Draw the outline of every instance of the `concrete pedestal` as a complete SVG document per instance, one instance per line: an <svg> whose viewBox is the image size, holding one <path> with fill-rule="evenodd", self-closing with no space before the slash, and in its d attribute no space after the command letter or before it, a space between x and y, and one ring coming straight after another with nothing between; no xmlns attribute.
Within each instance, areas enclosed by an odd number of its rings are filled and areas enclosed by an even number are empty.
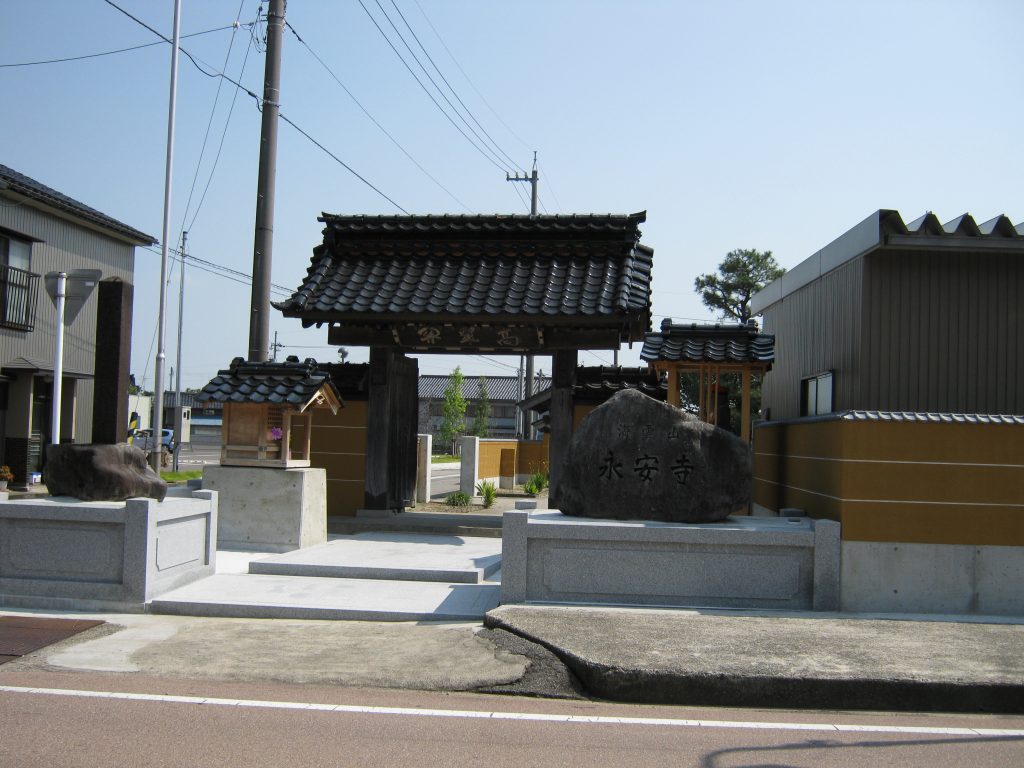
<svg viewBox="0 0 1024 768"><path fill-rule="evenodd" d="M502 603L544 602L685 607L839 610L840 524L828 520L732 517L721 523L692 524L571 518L554 511L508 511L503 518Z"/></svg>
<svg viewBox="0 0 1024 768"><path fill-rule="evenodd" d="M218 491L220 500L220 517L217 539L218 548L249 549L272 552L285 552L326 542L326 471L321 468L261 468L218 466L206 466L203 476L203 488Z"/></svg>
<svg viewBox="0 0 1024 768"><path fill-rule="evenodd" d="M122 502L85 502L65 496L0 502L0 605L7 607L36 607L63 610L102 610L141 611L153 597L213 574L215 569L218 494L203 490L171 489L164 501L137 498Z"/></svg>

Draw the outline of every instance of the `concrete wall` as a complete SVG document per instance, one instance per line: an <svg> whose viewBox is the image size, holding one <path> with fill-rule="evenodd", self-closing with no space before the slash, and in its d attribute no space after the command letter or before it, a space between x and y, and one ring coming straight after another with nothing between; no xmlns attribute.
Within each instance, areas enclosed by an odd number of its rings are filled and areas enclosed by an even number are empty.
<svg viewBox="0 0 1024 768"><path fill-rule="evenodd" d="M82 502L64 497L0 502L0 605L65 609L138 611L155 596L213 573L215 568L218 501L216 492L174 489L162 503L149 499L131 499L126 502Z"/></svg>
<svg viewBox="0 0 1024 768"><path fill-rule="evenodd" d="M731 518L726 522L709 525L690 525L637 521L599 520L566 517L557 512L516 512L506 512L503 521L502 603L545 602L683 607L754 608L836 610L839 605L839 526L833 522L796 519Z"/></svg>
<svg viewBox="0 0 1024 768"><path fill-rule="evenodd" d="M842 522L842 609L848 611L970 613L1024 616L1024 485L1024 421L1002 418L972 421L895 415L881 421L842 417L757 425L754 442L754 504L776 511L786 507L799 507L815 518L828 518Z"/></svg>
<svg viewBox="0 0 1024 768"><path fill-rule="evenodd" d="M326 471L321 468L227 467L208 465L203 470L202 489L219 492L220 512L217 539L217 547L272 552L285 552L326 542Z"/></svg>

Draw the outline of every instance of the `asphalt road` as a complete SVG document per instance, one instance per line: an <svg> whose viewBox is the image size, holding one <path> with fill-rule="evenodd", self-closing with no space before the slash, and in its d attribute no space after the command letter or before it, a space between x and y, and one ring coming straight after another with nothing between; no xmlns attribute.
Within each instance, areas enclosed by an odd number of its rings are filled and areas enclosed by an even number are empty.
<svg viewBox="0 0 1024 768"><path fill-rule="evenodd" d="M34 670L0 675L0 765L27 768L61 765L87 766L460 766L696 766L716 768L739 766L925 766L1007 766L1024 764L1024 718L1016 717L773 711L657 707L484 695L147 678L128 675L60 673Z"/></svg>
<svg viewBox="0 0 1024 768"><path fill-rule="evenodd" d="M459 490L460 480L460 463L447 463L443 464L431 464L431 500L443 501L451 493Z"/></svg>

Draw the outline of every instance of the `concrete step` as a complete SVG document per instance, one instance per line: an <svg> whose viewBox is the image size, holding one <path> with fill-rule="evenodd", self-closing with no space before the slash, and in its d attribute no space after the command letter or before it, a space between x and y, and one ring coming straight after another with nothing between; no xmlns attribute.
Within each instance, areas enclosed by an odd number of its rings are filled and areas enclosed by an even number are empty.
<svg viewBox="0 0 1024 768"><path fill-rule="evenodd" d="M467 513L431 513L405 512L405 513L366 517L345 517L333 516L328 519L328 532L332 534L354 534L367 531L388 531L460 536L478 538L501 538L502 519L500 515L491 515Z"/></svg>
<svg viewBox="0 0 1024 768"><path fill-rule="evenodd" d="M150 613L214 617L391 621L481 621L484 614L499 604L500 586L493 584L446 584L433 582L286 576L251 574L219 574L167 593L149 604Z"/></svg>
<svg viewBox="0 0 1024 768"><path fill-rule="evenodd" d="M364 532L355 535L335 537L325 544L254 560L249 565L249 573L270 575L411 581L477 584L487 579L501 568L501 542L497 539L395 532Z"/></svg>

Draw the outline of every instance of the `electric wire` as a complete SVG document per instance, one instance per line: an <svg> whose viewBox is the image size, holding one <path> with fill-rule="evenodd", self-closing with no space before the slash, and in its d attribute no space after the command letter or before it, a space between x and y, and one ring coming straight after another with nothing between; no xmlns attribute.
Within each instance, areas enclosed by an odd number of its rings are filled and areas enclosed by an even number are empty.
<svg viewBox="0 0 1024 768"><path fill-rule="evenodd" d="M560 211L565 211L565 209L560 202L554 188L551 184L547 173L538 166L538 170L540 173L540 177L544 179L545 185L550 192L556 205Z"/></svg>
<svg viewBox="0 0 1024 768"><path fill-rule="evenodd" d="M490 142L493 147L510 163L513 168L517 168L525 173L525 169L509 156L493 138L479 121L457 93L429 53L395 1L391 0L392 5L422 51L437 73L467 114L480 129Z"/></svg>
<svg viewBox="0 0 1024 768"><path fill-rule="evenodd" d="M290 23L286 21L285 24L294 36L321 65L333 79L345 92L366 116L408 159L438 187L467 212L472 213L472 210L419 163L377 119L371 114L320 56L311 48Z"/></svg>
<svg viewBox="0 0 1024 768"><path fill-rule="evenodd" d="M281 112L277 116L290 125L308 140L319 148L343 167L397 208L408 215L408 211L403 208L388 196L353 169ZM242 90L256 101L258 109L262 110L262 98L224 73L215 70L211 73L206 71L188 51L179 46L179 50L188 58L199 71L211 78L219 77L225 79L237 88ZM172 42L164 35L126 11L111 0L103 0L108 4L157 35L167 42Z"/></svg>
<svg viewBox="0 0 1024 768"><path fill-rule="evenodd" d="M474 91L495 117L524 148L531 151L531 147L505 122L475 85L447 45L429 18L418 0L413 0L429 26L453 62Z"/></svg>
<svg viewBox="0 0 1024 768"><path fill-rule="evenodd" d="M201 169L217 108L224 83L224 79L219 79L204 136L182 219L182 224L179 234L179 241L186 228L186 224ZM230 40L222 69L226 70L229 62L238 28L238 23L246 0L241 0L236 16L235 27ZM192 220L193 225L201 208L220 157L219 149L207 180L203 194ZM220 144L222 148L231 114L229 114L225 124ZM244 73L245 61L241 69ZM246 52L246 61L249 56ZM190 224L187 229L192 229Z"/></svg>
<svg viewBox="0 0 1024 768"><path fill-rule="evenodd" d="M513 188L515 192L520 199L528 213L532 212L532 207L530 202L525 198L523 194L519 188L518 183L513 182Z"/></svg>
<svg viewBox="0 0 1024 768"><path fill-rule="evenodd" d="M509 170L489 155L475 142L468 135L454 120L430 92L395 46L366 6L362 0L357 0L373 24L378 30L389 46L413 77L423 91L445 117L482 156L489 162L500 170L506 172Z"/></svg>
<svg viewBox="0 0 1024 768"><path fill-rule="evenodd" d="M63 63L84 60L129 52L163 44L158 41L134 46L108 51L78 56L36 61L0 64L0 68L19 67ZM181 40L243 26L236 21L236 24L223 26L181 36Z"/></svg>
<svg viewBox="0 0 1024 768"><path fill-rule="evenodd" d="M497 161L502 170L509 170L499 154L495 152L483 139L452 102L440 87L409 43L405 36L397 26L379 0L374 0L376 5L395 33L436 91L444 100L455 115L476 138L482 148ZM513 162L512 167L516 167Z"/></svg>

